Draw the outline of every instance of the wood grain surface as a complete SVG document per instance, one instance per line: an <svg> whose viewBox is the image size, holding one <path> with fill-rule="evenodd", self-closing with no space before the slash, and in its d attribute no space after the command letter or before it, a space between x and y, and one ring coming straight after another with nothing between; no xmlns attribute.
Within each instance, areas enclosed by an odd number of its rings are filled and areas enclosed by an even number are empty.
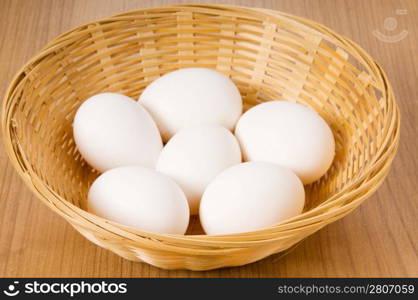
<svg viewBox="0 0 418 300"><path fill-rule="evenodd" d="M379 62L387 73L392 84L402 112L402 127L400 148L390 174L379 190L357 210L306 239L294 250L283 257L276 255L246 266L203 272L179 271L166 271L141 263L132 263L92 244L79 234L61 218L52 212L30 193L12 167L1 145L0 150L0 276L7 277L33 276L38 277L212 277L281 277L352 276L356 277L381 276L397 277L402 276L418 277L418 269L418 113L418 1L361 0L265 1L249 0L197 1L193 3L231 4L276 9L315 20L350 38L359 44ZM59 34L77 25L124 11L145 7L184 3L188 1L127 1L94 0L84 1L0 0L0 95L4 95L7 87L15 73L47 42ZM373 30L378 30L390 38L406 30L408 35L398 42L388 43L375 37Z"/></svg>

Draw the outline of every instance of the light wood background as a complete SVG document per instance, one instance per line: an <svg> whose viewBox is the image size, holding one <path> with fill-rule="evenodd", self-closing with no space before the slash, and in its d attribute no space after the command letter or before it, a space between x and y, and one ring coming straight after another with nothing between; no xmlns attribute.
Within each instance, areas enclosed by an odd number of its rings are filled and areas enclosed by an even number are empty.
<svg viewBox="0 0 418 300"><path fill-rule="evenodd" d="M262 277L365 276L418 276L418 119L418 37L418 1L360 0L264 1L250 0L198 1L194 3L223 3L271 8L309 18L322 23L362 45L385 69L394 88L402 113L401 145L390 174L378 192L353 213L321 230L304 241L292 252L282 258L276 255L246 266L203 272L177 271L166 271L144 264L127 261L87 241L63 220L48 209L28 191L12 167L1 145L0 150L0 276L9 277L29 276L108 277ZM0 95L4 95L14 73L46 43L57 35L77 25L124 11L143 7L183 3L187 1L124 1L92 0L84 1L0 0ZM396 43L385 43L376 38L371 32L376 29L387 35L394 35L404 30L408 30L408 37ZM396 17L398 27L391 32L385 30L384 21L386 17ZM407 9L407 15L396 15L396 9Z"/></svg>

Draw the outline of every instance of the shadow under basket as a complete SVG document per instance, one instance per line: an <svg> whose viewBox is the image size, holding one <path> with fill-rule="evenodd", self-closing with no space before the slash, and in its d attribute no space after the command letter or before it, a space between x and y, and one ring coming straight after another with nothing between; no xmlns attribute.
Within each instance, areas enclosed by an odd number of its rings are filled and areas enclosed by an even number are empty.
<svg viewBox="0 0 418 300"><path fill-rule="evenodd" d="M142 261L161 268L200 270L243 265L289 249L311 234L351 212L373 193L383 181L388 172L399 142L399 112L392 90L384 72L366 52L350 40L317 23L298 17L271 10L229 6L195 5L150 8L128 12L80 26L61 35L49 43L23 67L11 84L3 101L2 126L6 149L14 166L27 185L45 204L68 221L78 231L92 242L129 260ZM309 106L318 112L332 128L336 143L336 155L332 167L320 180L306 187L306 207L301 215L266 229L247 233L218 236L206 236L189 227L190 235L167 235L142 232L95 216L85 211L88 188L98 174L83 161L75 146L72 133L72 123L75 112L82 102L92 95L103 92L118 92L137 99L141 92L150 82L168 72L185 67L202 67L214 69L230 77L238 87L243 98L245 110L261 102L273 100L290 100ZM194 218L191 226L199 223Z"/></svg>

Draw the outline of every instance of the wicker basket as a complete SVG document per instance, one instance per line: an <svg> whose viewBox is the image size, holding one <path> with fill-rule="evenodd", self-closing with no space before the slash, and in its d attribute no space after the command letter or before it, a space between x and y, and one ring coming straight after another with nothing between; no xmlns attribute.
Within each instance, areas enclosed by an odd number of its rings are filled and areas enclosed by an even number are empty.
<svg viewBox="0 0 418 300"><path fill-rule="evenodd" d="M14 166L32 191L48 206L67 220L74 228L91 241L129 260L146 262L160 268L202 270L247 264L290 248L309 235L351 212L375 191L386 176L397 149L399 138L399 112L389 83L383 71L369 55L353 42L312 21L271 10L228 6L184 5L168 7L152 8L129 12L80 26L54 39L23 67L11 84L3 102L2 125L6 149ZM165 73L180 68L191 66L213 68L231 77L239 88L245 102L245 110L259 102L275 99L294 99L315 109L331 125L336 141L336 156L330 171L319 181L306 187L307 203L303 214L265 230L224 236L208 236L197 234L183 236L146 233L97 217L83 210L89 186L98 175L83 161L74 144L71 124L76 110L85 99L96 93L107 91L123 93L136 99L144 88L153 80ZM190 228L189 233L199 233L198 229Z"/></svg>

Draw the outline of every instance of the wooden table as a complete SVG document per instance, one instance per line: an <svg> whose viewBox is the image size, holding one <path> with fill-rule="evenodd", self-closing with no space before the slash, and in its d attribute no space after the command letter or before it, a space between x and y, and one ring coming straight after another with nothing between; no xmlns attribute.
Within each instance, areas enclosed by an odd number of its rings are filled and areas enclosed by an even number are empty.
<svg viewBox="0 0 418 300"><path fill-rule="evenodd" d="M394 88L402 113L402 134L400 148L389 176L378 192L353 213L321 230L304 241L292 252L282 258L276 255L246 266L203 272L179 271L166 271L144 264L127 261L106 250L99 248L85 239L31 194L12 167L3 149L0 150L0 276L13 277L23 276L118 277L266 277L359 276L418 276L418 143L417 138L418 116L418 1L341 0L299 1L290 0L274 1L225 1L194 1L201 3L224 3L271 8L313 19L347 36L365 48L385 69ZM143 7L182 3L187 1L108 1L102 0L76 1L0 0L0 94L3 95L14 74L29 59L48 41L64 31L83 23L124 11ZM375 29L392 39L403 30L407 31L407 36L398 42L388 43L378 39L372 34ZM389 32L390 25L397 27Z"/></svg>

